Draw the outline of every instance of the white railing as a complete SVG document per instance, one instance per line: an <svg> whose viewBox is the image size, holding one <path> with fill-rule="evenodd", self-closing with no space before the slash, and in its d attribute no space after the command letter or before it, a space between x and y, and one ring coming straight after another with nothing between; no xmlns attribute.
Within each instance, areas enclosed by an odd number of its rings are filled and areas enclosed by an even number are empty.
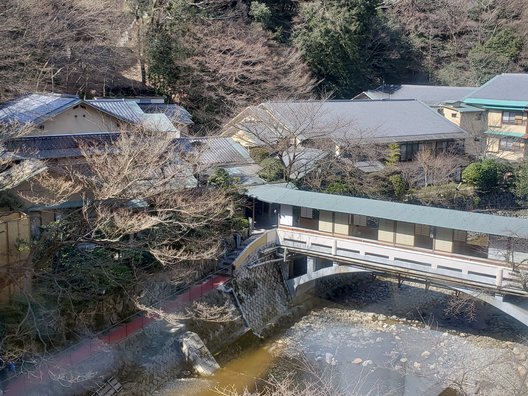
<svg viewBox="0 0 528 396"><path fill-rule="evenodd" d="M248 263L250 261L252 261L253 255L257 253L261 250L268 246L278 243L277 230L273 229L265 232L260 236L249 244L236 258L232 264L237 268Z"/></svg>
<svg viewBox="0 0 528 396"><path fill-rule="evenodd" d="M382 271L416 274L425 274L464 283L507 291L517 294L528 294L522 288L515 273L509 268L499 263L494 264L490 259L488 263L481 260L468 258L447 256L434 253L383 245L378 243L322 235L308 230L295 230L278 228L277 233L281 246L326 257L339 262L357 262Z"/></svg>

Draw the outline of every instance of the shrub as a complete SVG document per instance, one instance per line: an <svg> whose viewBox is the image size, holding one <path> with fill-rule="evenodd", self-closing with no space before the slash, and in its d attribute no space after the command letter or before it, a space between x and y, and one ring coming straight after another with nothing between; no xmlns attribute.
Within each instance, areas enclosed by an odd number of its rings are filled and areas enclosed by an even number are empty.
<svg viewBox="0 0 528 396"><path fill-rule="evenodd" d="M251 157L255 162L260 163L265 159L270 157L268 150L262 147L253 147L255 148L251 148L249 152Z"/></svg>
<svg viewBox="0 0 528 396"><path fill-rule="evenodd" d="M406 192L407 188L406 189L406 184L403 178L400 174L397 174L389 176L389 179L392 184L394 191L395 196L399 199L401 200L404 196Z"/></svg>
<svg viewBox="0 0 528 396"><path fill-rule="evenodd" d="M340 195L346 195L350 194L350 189L348 185L343 181L337 181L330 183L325 190L326 193Z"/></svg>
<svg viewBox="0 0 528 396"><path fill-rule="evenodd" d="M230 176L228 172L225 169L221 168L217 168L214 172L208 179L208 184L219 187L225 187L230 185L234 183L234 178Z"/></svg>
<svg viewBox="0 0 528 396"><path fill-rule="evenodd" d="M284 172L284 167L280 160L276 158L269 157L265 159L260 163L261 169L259 176L266 181L269 182L284 180L285 173Z"/></svg>
<svg viewBox="0 0 528 396"><path fill-rule="evenodd" d="M252 1L250 7L249 15L253 18L254 21L261 24L265 28L270 27L272 18L272 13L270 9L266 4L256 1Z"/></svg>
<svg viewBox="0 0 528 396"><path fill-rule="evenodd" d="M525 202L528 201L528 161L524 161L526 162L522 162L516 171L516 175L513 190L514 195L520 200Z"/></svg>
<svg viewBox="0 0 528 396"><path fill-rule="evenodd" d="M508 173L512 171L510 165L493 159L486 159L481 162L474 162L467 166L462 173L462 178L464 182L475 187L480 191L487 192L502 186L506 183L506 177Z"/></svg>
<svg viewBox="0 0 528 396"><path fill-rule="evenodd" d="M400 149L400 145L397 143L390 143L388 147L388 153L385 162L387 166L393 166L397 165L400 161L401 152Z"/></svg>

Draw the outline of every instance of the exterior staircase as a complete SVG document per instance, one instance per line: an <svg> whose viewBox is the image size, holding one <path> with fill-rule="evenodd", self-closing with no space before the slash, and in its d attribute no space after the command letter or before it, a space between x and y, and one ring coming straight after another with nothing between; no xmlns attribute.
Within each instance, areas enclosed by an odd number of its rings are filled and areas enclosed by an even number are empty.
<svg viewBox="0 0 528 396"><path fill-rule="evenodd" d="M243 241L238 247L231 251L227 253L223 259L219 262L219 268L221 271L231 275L233 267L233 264L235 260L247 246L260 237L263 233L259 230L255 231L250 237Z"/></svg>

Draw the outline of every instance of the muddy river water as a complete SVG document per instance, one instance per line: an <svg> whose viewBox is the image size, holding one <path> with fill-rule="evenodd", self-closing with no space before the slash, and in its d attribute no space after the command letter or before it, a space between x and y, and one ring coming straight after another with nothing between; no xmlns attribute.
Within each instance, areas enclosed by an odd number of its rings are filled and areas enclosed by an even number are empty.
<svg viewBox="0 0 528 396"><path fill-rule="evenodd" d="M244 388L261 390L274 381L286 381L327 389L327 394L344 395L446 395L467 394L490 395L528 395L528 330L519 323L491 307L481 304L471 307L463 305L459 317L446 310L453 298L444 291L433 289L427 292L418 285L406 284L399 289L392 281L365 278L318 300L314 307L290 326L278 330L274 337L264 341L250 343L234 358L224 361L219 357L222 368L210 379L188 378L175 379L156 393L165 396L188 395L219 395L218 389L242 392ZM471 311L472 321L463 315Z"/></svg>

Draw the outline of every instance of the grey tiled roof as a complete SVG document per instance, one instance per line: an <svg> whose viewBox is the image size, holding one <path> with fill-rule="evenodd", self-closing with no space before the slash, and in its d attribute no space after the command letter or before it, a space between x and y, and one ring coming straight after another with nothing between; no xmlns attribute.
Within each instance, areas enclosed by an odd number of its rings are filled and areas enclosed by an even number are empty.
<svg viewBox="0 0 528 396"><path fill-rule="evenodd" d="M371 99L414 99L419 100L430 106L438 106L447 101L459 101L477 89L476 87L462 87L440 86L418 85L399 85L385 84L373 90L366 91L363 93Z"/></svg>
<svg viewBox="0 0 528 396"><path fill-rule="evenodd" d="M131 124L141 124L148 128L162 132L176 132L177 130L166 115L153 112L146 115L134 100L114 99L96 99L84 101L75 96L49 93L34 93L6 103L0 107L0 123L12 123L31 124L38 125L64 111L69 109L78 104L85 103L95 108L121 120Z"/></svg>
<svg viewBox="0 0 528 396"><path fill-rule="evenodd" d="M145 113L139 105L134 100L122 99L96 99L92 100L88 100L87 103L119 119L132 124L143 125L145 128L161 132L176 132L177 130L167 116L162 113Z"/></svg>
<svg viewBox="0 0 528 396"><path fill-rule="evenodd" d="M336 141L345 140L369 140L380 143L450 139L463 139L467 137L467 133L421 102L414 100L356 100L352 101L308 101L286 102L268 102L261 105L291 131L300 131L299 136L305 139L327 137Z"/></svg>
<svg viewBox="0 0 528 396"><path fill-rule="evenodd" d="M68 109L81 102L77 96L48 93L32 93L12 101L6 103L0 106L0 123L17 123L26 124L31 123L37 125L50 118Z"/></svg>
<svg viewBox="0 0 528 396"><path fill-rule="evenodd" d="M487 234L528 238L528 219L492 215L400 203L320 193L296 190L270 185L262 185L248 188L247 195L269 203L276 203L336 212L357 214L392 220L428 225L452 229L479 232Z"/></svg>
<svg viewBox="0 0 528 396"><path fill-rule="evenodd" d="M151 114L142 114L142 124L146 129L159 132L175 132L179 130L174 126L170 120L165 114L157 113Z"/></svg>
<svg viewBox="0 0 528 396"><path fill-rule="evenodd" d="M255 164L246 149L229 137L185 137L174 140L183 147L185 151L197 153L201 165L244 165Z"/></svg>
<svg viewBox="0 0 528 396"><path fill-rule="evenodd" d="M287 167L291 165L292 178L301 178L309 172L317 168L319 162L323 160L331 154L328 151L314 148L300 146L295 149L290 149L283 153L282 158L283 163ZM292 165L291 160L295 160Z"/></svg>
<svg viewBox="0 0 528 396"><path fill-rule="evenodd" d="M143 112L136 102L122 99L96 99L85 101L89 104L117 118L130 123L135 124L141 123L143 120Z"/></svg>
<svg viewBox="0 0 528 396"><path fill-rule="evenodd" d="M97 133L70 135L36 136L19 138L7 142L6 145L9 150L39 159L54 159L76 157L82 156L79 147L79 142L85 142L105 144L113 142L120 134L110 132L108 133Z"/></svg>
<svg viewBox="0 0 528 396"><path fill-rule="evenodd" d="M466 100L473 99L485 99L511 101L528 101L528 73L511 73L509 74L505 74L497 75L472 93L466 96Z"/></svg>
<svg viewBox="0 0 528 396"><path fill-rule="evenodd" d="M197 160L205 169L205 173L212 173L215 168L222 168L226 170L230 176L237 178L240 184L246 186L266 183L257 176L261 168L250 156L246 149L237 142L228 137L211 136L198 138L194 137L185 137L174 140L180 147L183 151L197 154Z"/></svg>
<svg viewBox="0 0 528 396"><path fill-rule="evenodd" d="M184 108L178 105L174 104L145 103L138 103L139 107L146 113L161 113L166 115L170 119L178 123L185 125L192 125L193 123L191 114Z"/></svg>
<svg viewBox="0 0 528 396"><path fill-rule="evenodd" d="M247 186L254 185L265 184L265 181L258 177L258 174L262 168L256 164L248 164L250 165L232 166L223 167L231 177L237 178L240 185Z"/></svg>

